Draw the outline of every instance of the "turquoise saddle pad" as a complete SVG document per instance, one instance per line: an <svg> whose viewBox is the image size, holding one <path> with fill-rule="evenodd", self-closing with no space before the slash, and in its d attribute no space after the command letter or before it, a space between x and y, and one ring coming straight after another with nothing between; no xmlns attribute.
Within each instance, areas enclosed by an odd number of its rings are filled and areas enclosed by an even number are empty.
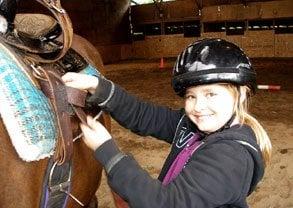
<svg viewBox="0 0 293 208"><path fill-rule="evenodd" d="M49 100L34 84L27 73L23 68L20 60L15 57L7 48L7 47L0 42L0 114L4 124L10 137L11 141L19 156L21 158L25 161L36 161L51 156L54 152L57 137L58 137L56 122L56 118ZM99 72L95 68L89 65L79 73L89 74L95 76L99 76Z"/></svg>

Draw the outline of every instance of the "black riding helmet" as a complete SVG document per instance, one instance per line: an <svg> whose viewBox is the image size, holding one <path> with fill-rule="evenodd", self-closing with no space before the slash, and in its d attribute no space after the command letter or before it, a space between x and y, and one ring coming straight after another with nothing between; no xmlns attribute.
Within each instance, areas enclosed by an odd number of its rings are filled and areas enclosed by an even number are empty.
<svg viewBox="0 0 293 208"><path fill-rule="evenodd" d="M231 83L237 85L247 85L254 93L256 89L256 72L252 67L248 57L245 54L239 47L232 43L222 39L202 39L204 40L197 41L187 47L178 57L173 69L172 87L179 96L183 97L187 88L192 86L215 83Z"/></svg>
<svg viewBox="0 0 293 208"><path fill-rule="evenodd" d="M0 0L0 15L4 17L6 20L8 24L8 31L12 31L14 27L13 24L15 18L17 6L17 1L15 0Z"/></svg>

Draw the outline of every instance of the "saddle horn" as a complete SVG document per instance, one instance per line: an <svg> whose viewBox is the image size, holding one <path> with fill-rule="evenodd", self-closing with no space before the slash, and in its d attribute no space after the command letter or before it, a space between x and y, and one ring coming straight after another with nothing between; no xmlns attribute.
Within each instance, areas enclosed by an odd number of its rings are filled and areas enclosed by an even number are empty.
<svg viewBox="0 0 293 208"><path fill-rule="evenodd" d="M60 0L35 0L39 3L48 9L52 13L54 17L57 21L60 26L62 33L62 45L56 54L50 57L43 58L35 49L12 41L8 38L5 38L5 33L3 37L0 37L1 40L6 43L22 50L26 53L26 58L29 63L33 65L43 63L53 63L57 61L63 57L71 46L73 37L73 29L71 21L66 11L61 6ZM0 0L0 13L6 20L12 29L12 30L6 32L12 32L14 27L13 23L15 18L17 2L16 0Z"/></svg>

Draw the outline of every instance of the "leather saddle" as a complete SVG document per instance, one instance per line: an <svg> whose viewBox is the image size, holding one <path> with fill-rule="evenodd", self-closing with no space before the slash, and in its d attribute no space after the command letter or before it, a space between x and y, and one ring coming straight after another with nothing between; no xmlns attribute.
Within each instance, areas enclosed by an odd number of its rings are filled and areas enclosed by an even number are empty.
<svg viewBox="0 0 293 208"><path fill-rule="evenodd" d="M70 20L66 15L64 18L64 11L59 4L49 8L56 13L55 18L42 14L17 14L14 22L15 28L12 32L4 34L0 36L0 41L5 43L11 52L12 51L17 59L22 59L24 69L29 75L35 86L42 90L45 95L49 98L55 112L58 129L58 139L54 155L54 159L58 164L62 164L71 160L73 149L73 135L71 125L71 117L74 113L81 121L85 123L85 114L83 110L87 93L76 89L70 88L65 86L61 78L62 75L67 72L78 72L86 68L88 65L84 58L72 49L70 49L73 34ZM57 41L57 38L63 33L63 41Z"/></svg>

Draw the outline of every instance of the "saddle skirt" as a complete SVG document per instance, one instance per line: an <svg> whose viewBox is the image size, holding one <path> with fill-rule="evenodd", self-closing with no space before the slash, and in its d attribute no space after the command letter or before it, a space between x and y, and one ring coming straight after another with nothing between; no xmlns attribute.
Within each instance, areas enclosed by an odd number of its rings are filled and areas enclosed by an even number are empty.
<svg viewBox="0 0 293 208"><path fill-rule="evenodd" d="M12 48L0 42L0 114L4 124L10 137L12 143L21 159L28 162L40 160L53 155L56 144L58 133L55 114L52 106L49 100L40 89L37 82L33 78L23 61L21 56L14 52ZM95 76L100 76L99 72L93 67L90 65L83 65L79 63L82 68L78 70L79 72ZM63 64L58 63L59 66Z"/></svg>

